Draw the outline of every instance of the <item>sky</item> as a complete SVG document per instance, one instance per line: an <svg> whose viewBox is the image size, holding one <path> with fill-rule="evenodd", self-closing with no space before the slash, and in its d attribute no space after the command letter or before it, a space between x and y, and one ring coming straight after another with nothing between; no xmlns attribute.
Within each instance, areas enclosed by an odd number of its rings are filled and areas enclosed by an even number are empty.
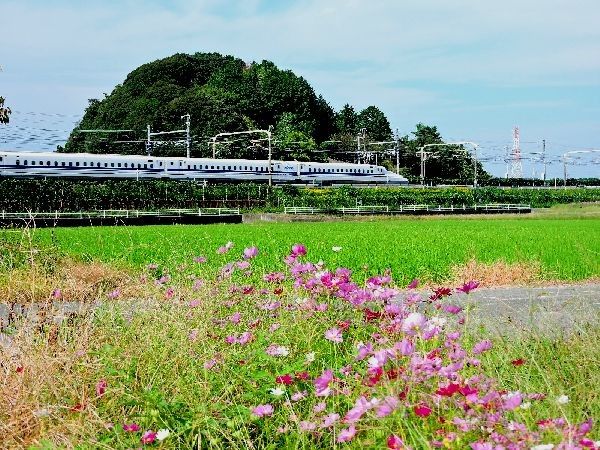
<svg viewBox="0 0 600 450"><path fill-rule="evenodd" d="M0 128L0 148L52 149L64 141L91 98L101 98L140 64L178 53L215 52L234 55L248 62L268 60L305 78L337 111L347 102L359 110L371 105L378 105L401 135L410 133L418 122L436 126L446 141L475 141L486 169L502 177L506 172L505 153L513 147L513 126L519 126L524 176L541 175L542 164L534 162L545 140L549 162L547 177L564 176L559 156L567 152L600 148L600 2L596 0L505 0L501 1L463 0L139 0L70 1L64 0L0 0L0 28L3 38L0 47L0 93L12 109L11 124ZM600 176L600 153L576 154L568 168L569 176Z"/></svg>

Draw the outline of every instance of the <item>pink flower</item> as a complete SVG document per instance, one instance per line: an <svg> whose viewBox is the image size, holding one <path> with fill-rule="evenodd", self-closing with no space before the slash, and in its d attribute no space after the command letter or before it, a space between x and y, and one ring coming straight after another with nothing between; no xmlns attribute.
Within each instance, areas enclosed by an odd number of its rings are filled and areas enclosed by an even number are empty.
<svg viewBox="0 0 600 450"><path fill-rule="evenodd" d="M119 297L121 293L119 289L116 289L112 291L108 294L108 296L110 299L114 299Z"/></svg>
<svg viewBox="0 0 600 450"><path fill-rule="evenodd" d="M513 410L520 406L522 402L522 397L520 393L519 392L515 392L515 393L506 396L503 403L503 408L506 410Z"/></svg>
<svg viewBox="0 0 600 450"><path fill-rule="evenodd" d="M169 287L166 291L165 293L165 297L168 299L171 299L173 297L175 292L173 288Z"/></svg>
<svg viewBox="0 0 600 450"><path fill-rule="evenodd" d="M197 290L204 285L204 281L200 279L195 279L192 288L193 290Z"/></svg>
<svg viewBox="0 0 600 450"><path fill-rule="evenodd" d="M344 423L354 423L360 420L361 417L369 410L371 406L364 396L362 396L357 399L353 408L349 410L344 418Z"/></svg>
<svg viewBox="0 0 600 450"><path fill-rule="evenodd" d="M231 242L229 242L224 246L218 248L217 253L223 254L226 253L234 247L234 244Z"/></svg>
<svg viewBox="0 0 600 450"><path fill-rule="evenodd" d="M211 369L217 364L217 360L216 359L212 359L210 360L205 362L204 365L203 365L206 370L210 370Z"/></svg>
<svg viewBox="0 0 600 450"><path fill-rule="evenodd" d="M416 278L412 280L407 287L409 289L414 289L418 287L419 283L419 279L416 279Z"/></svg>
<svg viewBox="0 0 600 450"><path fill-rule="evenodd" d="M492 345L491 341L487 340L482 340L474 345L473 350L472 349L473 354L480 354L492 348Z"/></svg>
<svg viewBox="0 0 600 450"><path fill-rule="evenodd" d="M126 432L136 432L141 430L139 429L141 429L139 425L135 423L130 423L132 424L123 424L123 430Z"/></svg>
<svg viewBox="0 0 600 450"><path fill-rule="evenodd" d="M328 428L332 426L339 420L340 416L339 414L335 413L331 413L323 418L323 421L320 426L322 428Z"/></svg>
<svg viewBox="0 0 600 450"><path fill-rule="evenodd" d="M307 391L300 391L293 393L290 398L292 399L291 400L296 402L306 398L307 394L308 394Z"/></svg>
<svg viewBox="0 0 600 450"><path fill-rule="evenodd" d="M157 434L158 433L153 431L149 430L142 435L141 439L141 443L144 444L151 444L155 442Z"/></svg>
<svg viewBox="0 0 600 450"><path fill-rule="evenodd" d="M229 319L233 324L239 324L241 318L241 314L238 312L236 312L230 316Z"/></svg>
<svg viewBox="0 0 600 450"><path fill-rule="evenodd" d="M266 352L268 355L273 356L288 356L289 352L289 349L283 346L279 346L274 344L272 344L267 347Z"/></svg>
<svg viewBox="0 0 600 450"><path fill-rule="evenodd" d="M194 258L194 262L199 263L205 263L207 261L206 257L202 256L198 256Z"/></svg>
<svg viewBox="0 0 600 450"><path fill-rule="evenodd" d="M478 287L480 283L476 281L471 280L460 287L456 289L456 290L460 292L464 292L465 294L469 294L470 292Z"/></svg>
<svg viewBox="0 0 600 450"><path fill-rule="evenodd" d="M341 343L343 340L342 333L340 329L336 327L331 329L330 329L325 332L325 338L333 342L337 343Z"/></svg>
<svg viewBox="0 0 600 450"><path fill-rule="evenodd" d="M199 330L197 329L192 329L189 334L188 337L188 338L190 341L194 341L197 339L199 332Z"/></svg>
<svg viewBox="0 0 600 450"><path fill-rule="evenodd" d="M266 404L262 405L258 405L252 410L252 414L259 418L263 417L270 416L272 415L274 411L274 407L270 404Z"/></svg>
<svg viewBox="0 0 600 450"><path fill-rule="evenodd" d="M52 293L52 296L54 299L58 299L62 298L62 293L61 289L57 288L58 289L54 289Z"/></svg>
<svg viewBox="0 0 600 450"><path fill-rule="evenodd" d="M352 425L346 429L341 430L338 436L337 441L338 442L347 442L351 440L352 440L356 433L356 429L354 425Z"/></svg>
<svg viewBox="0 0 600 450"><path fill-rule="evenodd" d="M103 396L105 394L107 387L107 381L104 379L102 379L98 381L96 385L96 395L99 397Z"/></svg>
<svg viewBox="0 0 600 450"><path fill-rule="evenodd" d="M255 247L244 248L243 257L245 259L251 259L257 256L258 254L258 249L259 248Z"/></svg>
<svg viewBox="0 0 600 450"><path fill-rule="evenodd" d="M306 421L301 421L299 424L299 429L302 431L312 431L316 429L316 425L314 422Z"/></svg>
<svg viewBox="0 0 600 450"><path fill-rule="evenodd" d="M377 417L381 418L385 417L389 415L398 407L400 402L397 398L392 396L387 396L384 400L378 407L376 413Z"/></svg>
<svg viewBox="0 0 600 450"><path fill-rule="evenodd" d="M154 263L151 263L147 265L147 268L150 270L156 270L158 267L158 265Z"/></svg>
<svg viewBox="0 0 600 450"><path fill-rule="evenodd" d="M399 351L402 356L408 356L414 353L415 348L414 343L410 340L405 338L400 342L396 344L395 344L394 348Z"/></svg>
<svg viewBox="0 0 600 450"><path fill-rule="evenodd" d="M291 256L296 257L301 256L305 256L307 252L306 247L302 244L293 244L291 251Z"/></svg>
<svg viewBox="0 0 600 450"><path fill-rule="evenodd" d="M424 315L420 313L414 312L408 315L404 320L401 327L402 331L408 334L414 334L422 328L426 324L426 319Z"/></svg>
<svg viewBox="0 0 600 450"><path fill-rule="evenodd" d="M321 376L317 377L313 382L316 390L315 396L328 396L330 392L330 388L329 384L333 381L333 371L329 369L323 372Z"/></svg>
<svg viewBox="0 0 600 450"><path fill-rule="evenodd" d="M253 334L250 332L245 332L243 333L242 333L237 341L240 345L244 345L251 341L253 338Z"/></svg>
<svg viewBox="0 0 600 450"><path fill-rule="evenodd" d="M326 403L324 402L320 402L313 407L313 412L316 414L323 412L326 408Z"/></svg>

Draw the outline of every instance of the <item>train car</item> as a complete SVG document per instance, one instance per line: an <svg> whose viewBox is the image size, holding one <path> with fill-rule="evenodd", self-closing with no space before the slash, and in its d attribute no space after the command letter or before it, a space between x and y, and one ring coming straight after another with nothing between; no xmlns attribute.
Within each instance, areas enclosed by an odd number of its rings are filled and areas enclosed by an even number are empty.
<svg viewBox="0 0 600 450"><path fill-rule="evenodd" d="M308 184L323 185L356 184L377 184L408 185L407 179L380 166L366 164L326 163L272 160L270 164L265 160L223 159L165 157L156 157L140 155L113 155L78 153L0 151L0 177L62 177L147 179L151 178L190 179L207 182L267 182L271 180L273 184Z"/></svg>

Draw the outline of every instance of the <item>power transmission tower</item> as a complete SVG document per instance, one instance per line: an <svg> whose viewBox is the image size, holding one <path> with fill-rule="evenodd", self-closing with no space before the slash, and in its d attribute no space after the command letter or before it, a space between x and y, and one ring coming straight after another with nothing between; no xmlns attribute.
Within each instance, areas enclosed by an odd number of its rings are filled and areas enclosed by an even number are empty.
<svg viewBox="0 0 600 450"><path fill-rule="evenodd" d="M513 147L511 155L511 163L510 170L509 174L510 178L522 178L523 174L522 162L521 157L520 140L520 136L519 127L515 126L513 129Z"/></svg>

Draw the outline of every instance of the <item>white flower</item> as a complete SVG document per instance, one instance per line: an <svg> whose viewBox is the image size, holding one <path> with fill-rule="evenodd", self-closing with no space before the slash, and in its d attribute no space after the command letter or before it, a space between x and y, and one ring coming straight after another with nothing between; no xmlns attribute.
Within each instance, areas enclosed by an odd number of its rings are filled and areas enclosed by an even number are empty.
<svg viewBox="0 0 600 450"><path fill-rule="evenodd" d="M521 410L522 409L529 409L531 406L531 402L525 402L520 405Z"/></svg>
<svg viewBox="0 0 600 450"><path fill-rule="evenodd" d="M285 394L285 390L278 387L279 388L273 388L268 391L273 395L277 397L281 396Z"/></svg>
<svg viewBox="0 0 600 450"><path fill-rule="evenodd" d="M167 429L161 429L157 432L156 437L156 438L158 441L162 441L165 439L170 435L170 431Z"/></svg>
<svg viewBox="0 0 600 450"><path fill-rule="evenodd" d="M337 246L333 246L332 249L333 252L340 252L342 249L342 247Z"/></svg>
<svg viewBox="0 0 600 450"><path fill-rule="evenodd" d="M562 395L556 398L556 403L560 405L563 405L568 403L569 401L569 397L566 395Z"/></svg>
<svg viewBox="0 0 600 450"><path fill-rule="evenodd" d="M539 444L541 445L532 446L531 449L532 450L551 450L554 448L554 444Z"/></svg>
<svg viewBox="0 0 600 450"><path fill-rule="evenodd" d="M314 361L316 356L315 352L311 352L306 354L305 361L306 363L310 363Z"/></svg>

